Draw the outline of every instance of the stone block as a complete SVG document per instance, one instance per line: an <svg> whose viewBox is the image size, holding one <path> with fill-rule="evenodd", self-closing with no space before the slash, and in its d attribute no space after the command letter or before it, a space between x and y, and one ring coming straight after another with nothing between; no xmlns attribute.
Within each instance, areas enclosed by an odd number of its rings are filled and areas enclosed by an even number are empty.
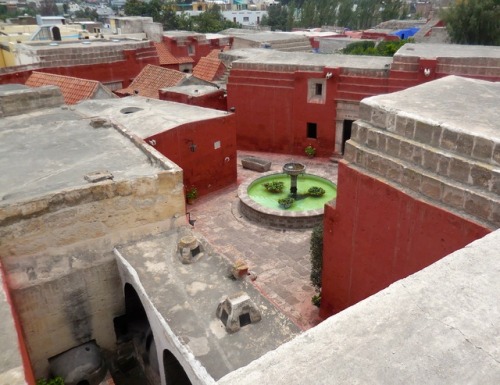
<svg viewBox="0 0 500 385"><path fill-rule="evenodd" d="M451 206L458 209L463 210L465 202L465 194L464 190L451 186L445 184L443 191L442 202Z"/></svg>
<svg viewBox="0 0 500 385"><path fill-rule="evenodd" d="M387 116L385 111L381 109L375 109L375 107L372 111L371 118L370 122L375 126L379 128L386 129L387 120Z"/></svg>
<svg viewBox="0 0 500 385"><path fill-rule="evenodd" d="M402 136L404 136L410 139L413 139L415 127L415 122L412 118L402 117L398 115L396 118L396 125L395 129L396 133Z"/></svg>
<svg viewBox="0 0 500 385"><path fill-rule="evenodd" d="M437 172L440 156L439 154L431 150L424 149L423 151L422 164L423 168L432 172Z"/></svg>
<svg viewBox="0 0 500 385"><path fill-rule="evenodd" d="M465 161L456 158L452 158L449 167L449 177L455 180L463 183L470 184L469 177L471 169L471 164Z"/></svg>
<svg viewBox="0 0 500 385"><path fill-rule="evenodd" d="M418 146L414 146L413 149L413 151L412 160L414 164L419 166L422 164L423 158L423 153L424 151L422 147Z"/></svg>
<svg viewBox="0 0 500 385"><path fill-rule="evenodd" d="M435 126L434 126L430 124L419 121L417 121L416 124L414 135L414 139L420 143L429 144L432 142L432 137Z"/></svg>
<svg viewBox="0 0 500 385"><path fill-rule="evenodd" d="M374 149L377 148L377 133L373 130L369 130L367 134L367 138L366 143L367 147Z"/></svg>
<svg viewBox="0 0 500 385"><path fill-rule="evenodd" d="M414 147L411 143L403 141L401 141L400 144L400 148L399 157L404 160L411 162L412 162L413 152L413 147Z"/></svg>
<svg viewBox="0 0 500 385"><path fill-rule="evenodd" d="M369 106L362 102L361 102L359 106L359 119L363 120L370 123L371 119L372 107Z"/></svg>
<svg viewBox="0 0 500 385"><path fill-rule="evenodd" d="M491 171L488 170L480 166L472 164L471 167L470 175L472 182L473 185L479 187L483 189L488 190L489 186L492 176Z"/></svg>
<svg viewBox="0 0 500 385"><path fill-rule="evenodd" d="M271 166L271 162L266 160L255 157L246 157L241 160L243 168L248 169L259 172L265 172L270 170Z"/></svg>
<svg viewBox="0 0 500 385"><path fill-rule="evenodd" d="M403 174L401 179L401 183L402 185L411 189L415 191L420 191L421 181L422 175L418 173L414 170L407 168L403 169Z"/></svg>
<svg viewBox="0 0 500 385"><path fill-rule="evenodd" d="M439 154L438 158L439 157L437 169L437 173L442 176L448 176L450 167L451 159L450 157L444 154Z"/></svg>
<svg viewBox="0 0 500 385"><path fill-rule="evenodd" d="M399 155L399 150L400 142L398 139L390 137L388 137L387 142L386 148L387 154L394 157L398 157Z"/></svg>
<svg viewBox="0 0 500 385"><path fill-rule="evenodd" d="M456 152L461 155L464 156L470 157L471 156L474 143L474 137L470 135L462 133L463 134L460 134L457 140L457 145Z"/></svg>
<svg viewBox="0 0 500 385"><path fill-rule="evenodd" d="M469 192L465 192L465 201L464 208L467 213L476 217L480 218L484 220L488 220L491 210L491 202L485 198Z"/></svg>
<svg viewBox="0 0 500 385"><path fill-rule="evenodd" d="M433 178L428 177L426 176L422 176L421 190L419 191L426 196L439 201L441 199L441 195L443 190L443 183Z"/></svg>
<svg viewBox="0 0 500 385"><path fill-rule="evenodd" d="M457 147L457 143L458 135L457 133L449 130L444 130L442 134L441 140L440 147L446 150L455 151Z"/></svg>
<svg viewBox="0 0 500 385"><path fill-rule="evenodd" d="M495 164L500 165L500 143L497 143L494 149L492 159Z"/></svg>
<svg viewBox="0 0 500 385"><path fill-rule="evenodd" d="M495 143L491 140L479 137L474 137L474 145L472 153L472 156L477 159L484 160L488 162L492 161L493 153L493 148L495 147Z"/></svg>

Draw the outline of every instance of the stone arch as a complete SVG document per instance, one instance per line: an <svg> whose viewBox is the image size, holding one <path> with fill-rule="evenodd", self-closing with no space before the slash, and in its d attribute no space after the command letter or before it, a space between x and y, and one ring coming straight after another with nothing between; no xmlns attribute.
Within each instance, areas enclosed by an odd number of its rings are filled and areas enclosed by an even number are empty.
<svg viewBox="0 0 500 385"><path fill-rule="evenodd" d="M166 384L187 385L192 385L184 369L180 363L174 355L166 348L163 352L163 364Z"/></svg>
<svg viewBox="0 0 500 385"><path fill-rule="evenodd" d="M150 383L160 383L160 371L156 343L152 328L145 309L141 300L136 290L130 283L126 283L124 287L125 307L127 328L132 337L138 356L140 362L143 367L144 372Z"/></svg>

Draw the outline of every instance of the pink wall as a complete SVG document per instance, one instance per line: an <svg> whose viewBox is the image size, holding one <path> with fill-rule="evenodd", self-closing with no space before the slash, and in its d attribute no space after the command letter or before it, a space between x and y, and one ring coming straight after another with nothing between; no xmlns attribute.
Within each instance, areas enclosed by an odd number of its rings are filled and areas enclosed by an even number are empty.
<svg viewBox="0 0 500 385"><path fill-rule="evenodd" d="M418 271L490 232L487 228L425 202L412 197L399 190L349 167L347 162L341 160L339 164L338 191L336 207L326 206L324 222L324 239L321 314L325 317L342 310L385 288L394 282Z"/></svg>

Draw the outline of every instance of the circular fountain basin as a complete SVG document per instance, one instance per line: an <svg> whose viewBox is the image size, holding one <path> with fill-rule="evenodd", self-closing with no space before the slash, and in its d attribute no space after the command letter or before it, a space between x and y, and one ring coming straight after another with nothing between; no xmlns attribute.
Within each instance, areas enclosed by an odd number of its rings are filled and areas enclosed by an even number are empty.
<svg viewBox="0 0 500 385"><path fill-rule="evenodd" d="M322 197L306 197L296 200L291 208L287 209L279 208L278 199L289 197L291 181L290 175L283 173L269 172L255 179L247 181L241 184L238 191L238 195L240 199L240 210L249 219L272 227L283 228L311 228L322 222L325 202L326 203L335 199L337 192L336 185L332 182L324 178L310 174L297 174L297 183L298 189L297 193L299 197L307 195L307 190L311 187L315 186L323 188L326 192ZM263 185L267 182L274 181L283 181L284 187L282 192L277 194L268 192Z"/></svg>

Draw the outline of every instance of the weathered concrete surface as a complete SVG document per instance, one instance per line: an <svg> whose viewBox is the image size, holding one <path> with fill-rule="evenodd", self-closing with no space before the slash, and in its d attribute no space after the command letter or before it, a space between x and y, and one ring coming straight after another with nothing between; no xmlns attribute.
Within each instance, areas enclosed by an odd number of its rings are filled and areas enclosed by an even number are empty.
<svg viewBox="0 0 500 385"><path fill-rule="evenodd" d="M500 384L500 339L498 298L500 298L500 262L499 255L500 231L496 231L409 277L395 283L386 289L332 317L288 343L258 359L246 367L233 372L219 380L218 385L250 384L295 385L311 384L320 385L345 384Z"/></svg>
<svg viewBox="0 0 500 385"><path fill-rule="evenodd" d="M321 70L325 67L339 67L369 70L387 70L392 62L392 58L378 57L372 57L349 55L321 55L310 53L282 52L270 49L240 49L225 52L220 54L220 57L224 62L236 60L232 65L232 68L253 68L257 69L268 66L280 66L280 71L286 72L295 71L300 69L307 70Z"/></svg>
<svg viewBox="0 0 500 385"><path fill-rule="evenodd" d="M441 44L423 44L406 44L396 52L395 56L400 56L428 58L495 58L500 61L500 47L491 46L471 45Z"/></svg>
<svg viewBox="0 0 500 385"><path fill-rule="evenodd" d="M135 96L129 98L116 100L108 99L109 100L86 101L76 106L76 110L89 116L93 114L97 114L101 117L109 118L133 130L135 134L142 138L146 138L179 126L183 124L226 116L227 112L172 102L161 101ZM130 108L134 108L135 112L130 113Z"/></svg>
<svg viewBox="0 0 500 385"><path fill-rule="evenodd" d="M247 280L236 280L229 278L231 263L222 256L214 251L201 235L193 233L201 242L204 255L196 262L188 265L181 263L177 250L177 245L180 238L188 234L187 229L180 229L179 232L172 232L117 248L118 252L136 271L142 285L157 313L169 326L182 344L187 347L213 378L218 379L229 372L245 365L297 335L301 331L261 295L259 291ZM228 334L223 324L216 316L217 305L224 295L231 295L241 291L246 292L262 314L262 318L260 322L242 327L237 333ZM159 346L158 337L166 332L158 327L155 331L155 339L159 353L165 348L172 350L172 346ZM186 371L194 371L197 365L191 365ZM123 270L127 266L121 265L119 269ZM189 360L188 354L183 358Z"/></svg>

